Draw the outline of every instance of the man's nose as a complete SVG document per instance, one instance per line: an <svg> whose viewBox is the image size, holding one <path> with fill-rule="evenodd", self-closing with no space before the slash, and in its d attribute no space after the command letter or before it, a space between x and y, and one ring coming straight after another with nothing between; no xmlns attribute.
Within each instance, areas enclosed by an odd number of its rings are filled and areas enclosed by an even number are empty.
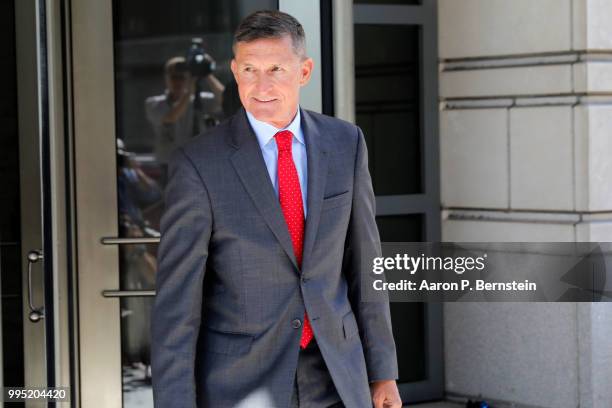
<svg viewBox="0 0 612 408"><path fill-rule="evenodd" d="M257 77L255 87L257 92L265 92L269 91L272 87L273 83L272 79L266 74L264 73L260 73Z"/></svg>

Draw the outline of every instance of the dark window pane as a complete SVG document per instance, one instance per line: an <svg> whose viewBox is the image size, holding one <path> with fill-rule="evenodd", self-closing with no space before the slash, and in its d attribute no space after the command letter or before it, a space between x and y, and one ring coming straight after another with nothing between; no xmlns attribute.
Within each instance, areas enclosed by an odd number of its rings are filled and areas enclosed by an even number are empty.
<svg viewBox="0 0 612 408"><path fill-rule="evenodd" d="M426 379L426 361L427 351L425 347L425 303L392 302L390 305L394 338L396 345L397 358L399 371L399 376L398 383L405 383L409 382L422 381Z"/></svg>
<svg viewBox="0 0 612 408"><path fill-rule="evenodd" d="M420 104L419 57L420 29L416 26L355 24L356 117L356 122L364 132L369 151L369 163L376 195L413 194L422 192L421 181Z"/></svg>
<svg viewBox="0 0 612 408"><path fill-rule="evenodd" d="M396 347L399 370L399 376L398 383L421 381L426 379L426 355L425 340L425 307L423 303L391 302L390 306L393 330ZM423 240L423 215L419 214L379 216L376 219L382 242L417 242Z"/></svg>
<svg viewBox="0 0 612 408"><path fill-rule="evenodd" d="M2 132L0 132L0 178L2 182L2 189L0 189L0 206L1 210L0 223L0 242L16 242L20 240L20 192L19 179L20 175L19 162L19 146L17 106L17 86L16 63L14 1L0 3L1 38L0 36L0 75L6 79L0 101L0 118L2 125Z"/></svg>
<svg viewBox="0 0 612 408"><path fill-rule="evenodd" d="M5 79L0 104L0 118L2 125L2 132L0 132L0 178L2 185L0 192L0 266L2 325L2 354L3 364L1 368L5 386L24 387L24 365L22 295L21 213L19 145L17 99L17 88L15 32L15 0L0 2L0 75Z"/></svg>
<svg viewBox="0 0 612 408"><path fill-rule="evenodd" d="M376 220L381 240L381 242L419 242L423 240L423 215L419 214L410 214L407 215L377 216Z"/></svg>
<svg viewBox="0 0 612 408"><path fill-rule="evenodd" d="M1 289L2 315L3 373L5 386L20 387L24 386L23 313L22 306L23 301L21 277L22 263L20 243L0 242L0 253Z"/></svg>

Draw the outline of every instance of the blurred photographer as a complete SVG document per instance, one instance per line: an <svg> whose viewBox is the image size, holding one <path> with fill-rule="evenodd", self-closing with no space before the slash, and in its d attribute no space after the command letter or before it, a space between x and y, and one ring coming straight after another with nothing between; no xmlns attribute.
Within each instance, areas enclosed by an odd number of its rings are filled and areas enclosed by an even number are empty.
<svg viewBox="0 0 612 408"><path fill-rule="evenodd" d="M146 115L153 128L155 135L155 153L159 162L166 163L169 153L176 147L195 135L217 124L222 115L222 97L225 87L213 74L215 63L209 55L204 53L198 40L194 40L186 58L178 56L170 59L166 62L164 72L166 90L163 95L152 96L146 99L145 104ZM202 82L206 83L210 91L201 91Z"/></svg>
<svg viewBox="0 0 612 408"><path fill-rule="evenodd" d="M161 203L163 196L162 189L157 182L147 175L140 166L139 162L134 159L134 153L127 150L122 139L116 138L117 154L117 173L119 213L124 218L129 219L131 227L123 232L125 236L158 236L158 232L151 227L151 224L146 215L148 210Z"/></svg>

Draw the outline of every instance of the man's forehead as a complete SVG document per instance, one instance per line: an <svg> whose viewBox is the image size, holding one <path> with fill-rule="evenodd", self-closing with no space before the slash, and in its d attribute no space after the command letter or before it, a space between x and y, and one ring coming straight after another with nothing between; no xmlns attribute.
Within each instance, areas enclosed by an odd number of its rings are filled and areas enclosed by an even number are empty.
<svg viewBox="0 0 612 408"><path fill-rule="evenodd" d="M259 64L268 65L279 65L286 64L294 62L292 61L281 57L277 54L268 56L269 55L242 55L238 58L236 58L237 63L241 65L261 65Z"/></svg>
<svg viewBox="0 0 612 408"><path fill-rule="evenodd" d="M290 37L286 36L276 38L263 38L254 40L247 42L239 42L236 44L234 49L236 57L272 57L282 55L279 59L285 59L287 53L294 53L293 44Z"/></svg>

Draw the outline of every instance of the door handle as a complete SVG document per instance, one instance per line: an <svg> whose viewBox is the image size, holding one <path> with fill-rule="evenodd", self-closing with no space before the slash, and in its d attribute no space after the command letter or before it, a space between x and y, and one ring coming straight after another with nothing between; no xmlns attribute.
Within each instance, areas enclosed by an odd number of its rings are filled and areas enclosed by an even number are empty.
<svg viewBox="0 0 612 408"><path fill-rule="evenodd" d="M33 250L28 253L28 301L30 310L29 317L30 321L37 322L44 318L44 307L37 308L33 306L32 281L32 265L43 259L43 251L39 249L40 250Z"/></svg>
<svg viewBox="0 0 612 408"><path fill-rule="evenodd" d="M106 298L113 298L134 297L153 297L157 294L155 290L102 290L102 296Z"/></svg>
<svg viewBox="0 0 612 408"><path fill-rule="evenodd" d="M105 245L113 245L136 244L154 244L160 242L160 237L130 237L126 238L120 237L104 237L100 239L101 243Z"/></svg>

